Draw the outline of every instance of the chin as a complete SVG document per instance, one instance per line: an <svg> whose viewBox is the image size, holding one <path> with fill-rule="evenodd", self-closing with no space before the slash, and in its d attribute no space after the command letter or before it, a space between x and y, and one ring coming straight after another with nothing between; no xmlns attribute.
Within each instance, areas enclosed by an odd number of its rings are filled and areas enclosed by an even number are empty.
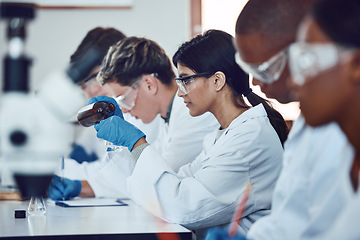
<svg viewBox="0 0 360 240"><path fill-rule="evenodd" d="M189 114L193 117L199 116L205 113L202 111L198 111L189 109Z"/></svg>
<svg viewBox="0 0 360 240"><path fill-rule="evenodd" d="M156 118L158 114L153 114L155 115L148 115L144 118L142 118L140 119L144 122L142 123L149 124L150 123Z"/></svg>
<svg viewBox="0 0 360 240"><path fill-rule="evenodd" d="M318 127L326 124L330 122L319 120L320 119L308 118L304 116L306 122L309 126L314 127Z"/></svg>
<svg viewBox="0 0 360 240"><path fill-rule="evenodd" d="M155 118L150 119L146 118L147 119L142 118L141 119L144 124L148 124L152 122L154 119Z"/></svg>
<svg viewBox="0 0 360 240"><path fill-rule="evenodd" d="M318 114L314 114L314 112L309 113L306 111L302 111L302 115L303 115L305 120L308 125L312 127L316 127L324 125L330 122L323 117L319 117L315 116Z"/></svg>

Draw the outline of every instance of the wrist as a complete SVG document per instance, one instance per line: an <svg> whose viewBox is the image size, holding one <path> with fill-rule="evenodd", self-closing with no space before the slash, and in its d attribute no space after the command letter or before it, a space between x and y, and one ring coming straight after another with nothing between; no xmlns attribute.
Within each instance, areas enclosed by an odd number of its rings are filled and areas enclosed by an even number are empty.
<svg viewBox="0 0 360 240"><path fill-rule="evenodd" d="M80 182L81 186L81 191L79 195L81 197L95 197L95 195L93 190L88 181L83 180L83 181Z"/></svg>
<svg viewBox="0 0 360 240"><path fill-rule="evenodd" d="M144 138L146 137L140 137L142 138L138 139L137 143L136 141L135 143L131 149L130 152L132 151L137 147L145 143L147 143L146 139Z"/></svg>

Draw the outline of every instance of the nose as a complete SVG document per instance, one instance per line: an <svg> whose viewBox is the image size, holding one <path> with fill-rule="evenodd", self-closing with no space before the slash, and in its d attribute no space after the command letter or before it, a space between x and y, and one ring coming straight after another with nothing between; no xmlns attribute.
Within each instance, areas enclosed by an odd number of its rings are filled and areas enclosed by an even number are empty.
<svg viewBox="0 0 360 240"><path fill-rule="evenodd" d="M261 87L265 85L264 84L262 81L260 81L257 79L253 77L252 82L252 83L255 87L257 85Z"/></svg>
<svg viewBox="0 0 360 240"><path fill-rule="evenodd" d="M178 97L183 97L185 95L183 91L180 90L180 87L178 90L177 96L178 94Z"/></svg>
<svg viewBox="0 0 360 240"><path fill-rule="evenodd" d="M130 113L130 110L129 110L125 108L121 108L122 112L125 113Z"/></svg>

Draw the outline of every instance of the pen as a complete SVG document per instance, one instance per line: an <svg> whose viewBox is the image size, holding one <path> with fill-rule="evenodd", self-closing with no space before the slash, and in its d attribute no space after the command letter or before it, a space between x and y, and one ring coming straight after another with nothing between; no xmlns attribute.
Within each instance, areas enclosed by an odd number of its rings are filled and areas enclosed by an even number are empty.
<svg viewBox="0 0 360 240"><path fill-rule="evenodd" d="M64 167L65 163L64 162L64 156L62 156L61 165L61 176L62 184L65 188L64 179ZM65 200L63 196L63 202Z"/></svg>
<svg viewBox="0 0 360 240"><path fill-rule="evenodd" d="M232 221L230 225L228 234L231 237L235 236L238 226L238 220L239 222L241 218L245 208L251 189L251 183L249 182L245 187L243 195L243 197L236 210L233 216Z"/></svg>

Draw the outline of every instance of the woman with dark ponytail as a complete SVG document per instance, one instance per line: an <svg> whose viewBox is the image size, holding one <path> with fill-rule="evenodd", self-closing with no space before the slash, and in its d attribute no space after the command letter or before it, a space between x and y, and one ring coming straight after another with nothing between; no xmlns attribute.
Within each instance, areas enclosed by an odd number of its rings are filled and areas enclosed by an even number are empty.
<svg viewBox="0 0 360 240"><path fill-rule="evenodd" d="M195 230L201 240L201 228L230 224L232 216L247 184L251 183L252 189L239 225L240 231L246 232L254 221L269 213L271 205L271 196L281 168L282 154L282 145L286 139L287 133L286 125L281 115L272 108L264 99L253 93L249 86L249 77L235 62L235 49L232 43L232 36L224 32L216 30L210 30L181 45L173 57L173 63L177 68L179 77L175 79L179 87L178 96L182 97L189 110L191 116L196 117L208 112L212 113L220 123L220 128L205 138L203 151L191 164L183 166L178 173L178 176L185 175L201 183L202 188L197 189L200 185L193 185L192 197L190 196L193 213L185 212L190 214L189 218L196 216L197 224L178 223ZM243 96L247 98L251 105L247 105Z"/></svg>
<svg viewBox="0 0 360 240"><path fill-rule="evenodd" d="M233 100L236 107L243 110L250 108L246 104L243 97L246 97L252 106L256 106L261 103L265 109L271 124L275 130L282 144L283 145L287 137L288 130L285 122L281 114L272 107L268 101L255 94L249 86L249 80L248 76L237 64L234 58L236 51L232 44L233 38L232 36L224 32L216 30L210 30L205 33L196 37L189 42L183 44L174 56L173 61L174 65L180 64L190 69L196 73L208 73L202 77L208 78L212 76L218 71L222 72L226 78L226 83L231 91ZM182 82L180 77L177 82L181 85L185 84L187 78Z"/></svg>

